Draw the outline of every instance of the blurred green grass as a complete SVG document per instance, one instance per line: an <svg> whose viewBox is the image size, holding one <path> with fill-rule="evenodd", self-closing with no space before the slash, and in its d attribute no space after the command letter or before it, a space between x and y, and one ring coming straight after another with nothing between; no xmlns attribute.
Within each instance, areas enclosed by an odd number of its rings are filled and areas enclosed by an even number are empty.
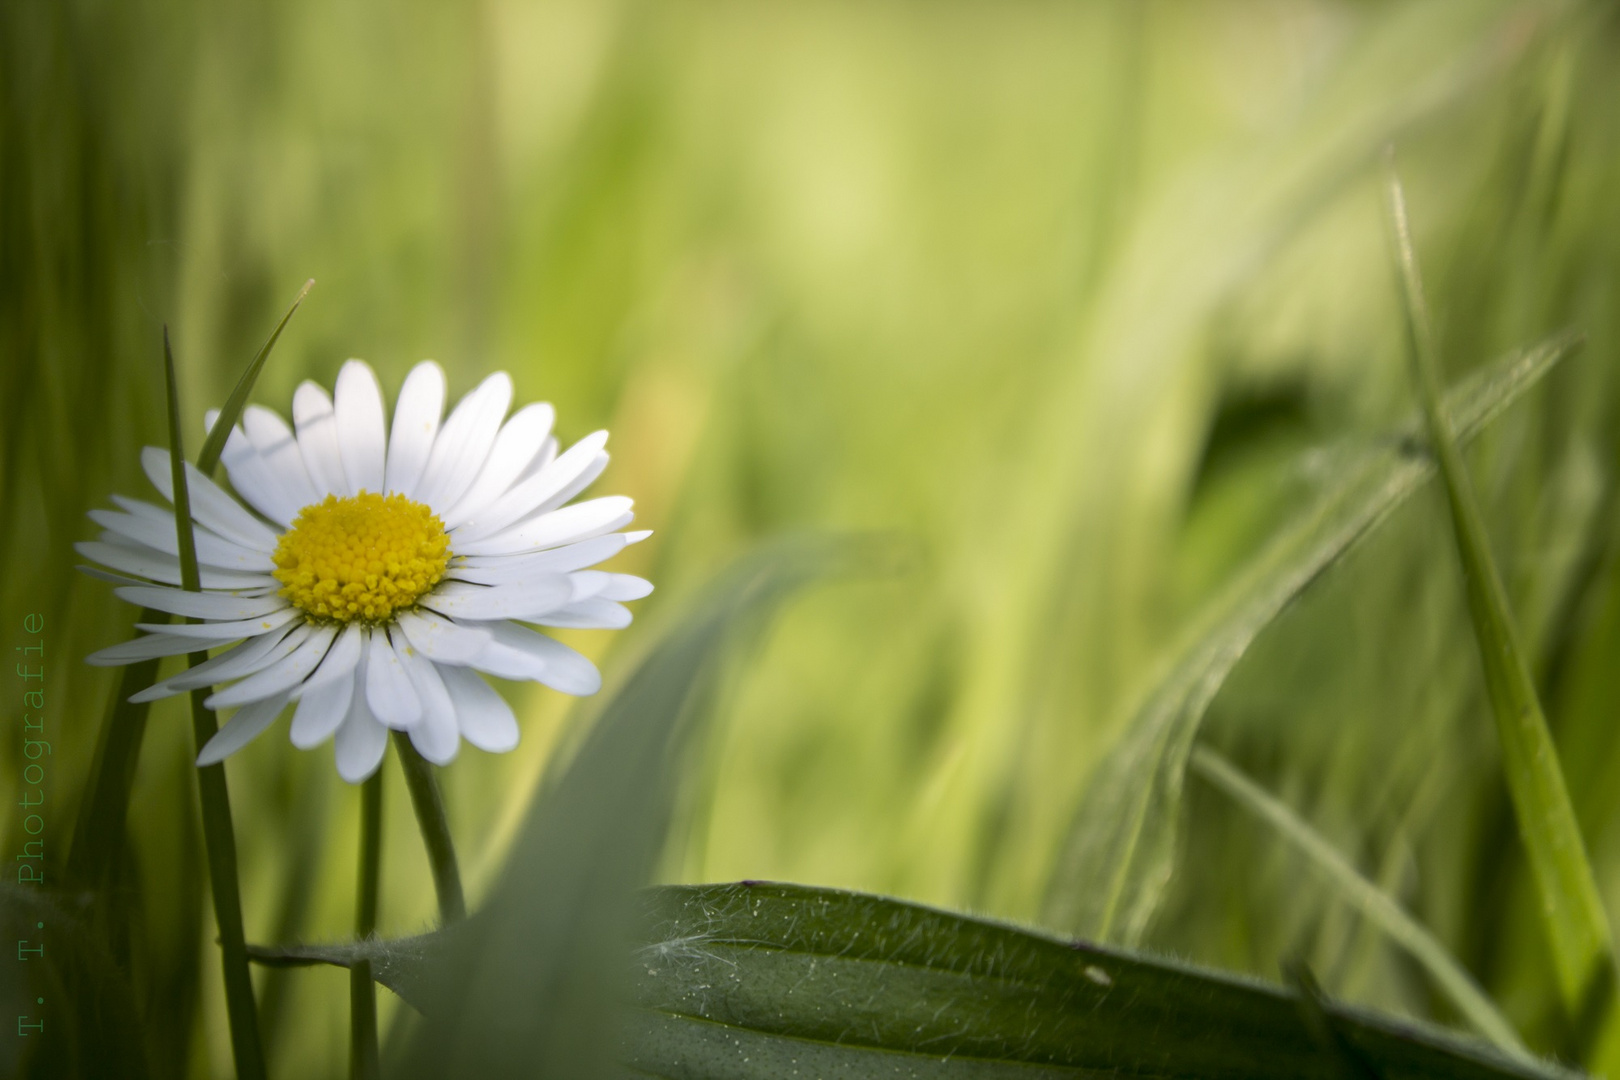
<svg viewBox="0 0 1620 1080"><path fill-rule="evenodd" d="M318 281L260 382L256 399L284 410L302 377L329 382L346 356L370 359L391 393L415 360L440 359L457 394L497 367L512 371L521 398L554 401L564 437L614 430L607 489L632 495L654 538L621 559L660 584L625 635L575 635L614 674L714 571L767 538L802 531L895 531L910 553L899 575L835 586L800 602L726 696L727 729L698 778L669 874L684 881L772 878L855 887L1032 920L1080 793L1201 605L1323 485L1337 446L1377 437L1410 409L1399 309L1380 219L1377 150L1397 140L1449 377L1568 325L1589 344L1477 443L1469 459L1610 908L1620 902L1614 717L1620 714L1620 583L1615 576L1617 255L1620 251L1620 25L1604 4L1499 2L1134 4L558 2L205 4L158 0L111 10L83 2L8 6L0 39L1 612L44 612L51 657L51 842L60 855L110 682L77 659L122 634L132 612L70 569L86 511L114 491L144 491L133 448L162 441L160 325L172 324L194 447L202 421L306 276ZM1216 702L1205 734L1435 929L1543 1051L1570 1045L1500 773L1442 501L1425 491L1266 633ZM1283 956L1305 955L1334 995L1454 1020L1415 970L1253 820L1195 781L1170 901L1147 935L1150 946L1270 976ZM325 760L270 736L230 763L251 940L339 937L348 925L358 801ZM135 955L149 1007L203 1010L195 1038L162 1052L200 1075L228 1060L218 986L187 982L209 942L184 715L155 710L130 823L146 934ZM571 708L566 698L517 687L525 743L505 759L468 751L444 779L473 895L487 885ZM341 1062L346 1026L341 972L259 973L275 1076ZM401 784L388 787L382 930L409 932L431 919L434 898ZM0 769L21 767L14 739L0 745Z"/></svg>

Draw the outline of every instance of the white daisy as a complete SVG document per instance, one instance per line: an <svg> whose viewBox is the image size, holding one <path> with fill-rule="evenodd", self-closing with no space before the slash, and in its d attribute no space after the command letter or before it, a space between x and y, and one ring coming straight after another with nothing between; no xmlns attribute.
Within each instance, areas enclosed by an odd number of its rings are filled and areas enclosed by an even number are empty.
<svg viewBox="0 0 1620 1080"><path fill-rule="evenodd" d="M241 503L188 463L187 474L202 592L182 591L173 512L153 504L114 496L119 508L89 514L106 532L76 550L119 574L90 571L120 584L116 595L138 605L202 621L184 624L137 624L147 635L94 653L89 662L109 666L240 643L134 697L144 701L230 682L207 699L208 707L237 709L199 755L199 765L216 763L254 739L292 703L291 742L304 749L334 738L337 770L350 783L361 782L379 767L389 728L405 731L425 758L441 765L456 757L461 738L491 753L511 750L520 738L513 711L479 673L535 681L576 696L597 692L601 677L586 657L529 627L619 628L632 620L622 602L644 597L653 587L640 577L588 569L650 533L617 531L632 522L631 499L615 496L570 504L607 466L606 431L587 436L559 456L549 404L531 404L505 420L513 389L506 373L491 375L443 420L445 374L431 361L413 368L399 394L389 435L379 383L368 364L350 360L340 371L333 396L306 380L293 396L294 429L272 410L250 405L228 439L221 459ZM152 484L173 503L169 451L148 446L141 461Z"/></svg>

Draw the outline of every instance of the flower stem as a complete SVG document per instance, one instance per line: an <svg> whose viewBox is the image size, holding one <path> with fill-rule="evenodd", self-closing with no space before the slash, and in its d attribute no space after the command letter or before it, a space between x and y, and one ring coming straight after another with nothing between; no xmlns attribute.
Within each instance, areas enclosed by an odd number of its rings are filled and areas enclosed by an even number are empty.
<svg viewBox="0 0 1620 1080"><path fill-rule="evenodd" d="M465 917L466 908L456 855L446 816L442 797L431 764L420 755L405 732L394 731L394 740L431 867L440 913L441 923L447 925Z"/></svg>
<svg viewBox="0 0 1620 1080"><path fill-rule="evenodd" d="M363 784L356 913L356 940L365 940L374 935L377 921L381 848L381 811L382 773L380 768ZM352 1080L376 1080L380 1075L375 987L370 960L360 960L350 967L351 1040L350 1073Z"/></svg>

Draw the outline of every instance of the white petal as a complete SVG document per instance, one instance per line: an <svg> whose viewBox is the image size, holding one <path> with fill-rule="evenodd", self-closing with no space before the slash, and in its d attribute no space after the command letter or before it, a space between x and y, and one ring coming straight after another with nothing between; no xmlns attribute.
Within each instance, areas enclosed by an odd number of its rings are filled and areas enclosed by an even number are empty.
<svg viewBox="0 0 1620 1080"><path fill-rule="evenodd" d="M488 537L465 543L453 536L451 542L454 551L461 556L513 554L574 543L617 530L633 520L632 500L622 496L609 496L565 507L525 521Z"/></svg>
<svg viewBox="0 0 1620 1080"><path fill-rule="evenodd" d="M387 453L386 478L387 491L413 497L427 464L438 430L443 410L446 390L444 373L437 363L426 361L414 367L407 377L397 400Z"/></svg>
<svg viewBox="0 0 1620 1080"><path fill-rule="evenodd" d="M531 515L553 502L559 505L596 477L607 465L607 455L601 452L609 433L604 430L595 432L581 440L539 473L513 487L484 510L471 518L455 530L456 539L462 541L477 540L491 535Z"/></svg>
<svg viewBox="0 0 1620 1080"><path fill-rule="evenodd" d="M384 489L386 443L385 416L380 386L370 366L359 360L349 360L343 366L336 381L334 405L340 454L351 491L381 493Z"/></svg>
<svg viewBox="0 0 1620 1080"><path fill-rule="evenodd" d="M207 707L217 709L264 699L274 695L286 695L313 672L322 660L336 635L336 630L331 627L320 627L287 656L225 689L216 693L204 702Z"/></svg>
<svg viewBox="0 0 1620 1080"><path fill-rule="evenodd" d="M125 511L91 510L87 516L104 528L162 553L179 557L178 533L173 513L156 506L114 495L113 499ZM201 564L237 573L252 572L268 573L276 567L269 555L229 541L206 529L194 524L192 529L197 560Z"/></svg>
<svg viewBox="0 0 1620 1080"><path fill-rule="evenodd" d="M439 663L454 665L470 664L491 640L491 634L477 627L457 624L429 611L418 612L406 611L396 615L396 622L412 647L423 655Z"/></svg>
<svg viewBox="0 0 1620 1080"><path fill-rule="evenodd" d="M188 461L185 465L189 501L194 520L223 537L251 549L271 554L278 543L278 535ZM169 450L149 446L142 449L141 459L144 470L153 484L170 502L174 501Z"/></svg>
<svg viewBox="0 0 1620 1080"><path fill-rule="evenodd" d="M194 592L181 589L146 586L128 586L114 590L116 596L130 603L175 615L212 620L228 620L247 619L269 614L287 606L287 602L279 596L248 597L216 592Z"/></svg>
<svg viewBox="0 0 1620 1080"><path fill-rule="evenodd" d="M213 685L252 674L275 662L291 652L314 631L308 624L300 624L284 635L267 634L252 638L202 663L130 697L132 703L156 700L193 689Z"/></svg>
<svg viewBox="0 0 1620 1080"><path fill-rule="evenodd" d="M304 684L292 691L295 699L352 673L363 658L366 639L366 633L360 624L349 623L337 637L320 665Z"/></svg>
<svg viewBox="0 0 1620 1080"><path fill-rule="evenodd" d="M221 457L232 485L246 502L265 517L284 526L290 525L301 506L238 426L228 436Z"/></svg>
<svg viewBox="0 0 1620 1080"><path fill-rule="evenodd" d="M459 667L440 667L439 673L455 707L461 734L475 747L493 753L503 753L515 748L519 740L519 728L511 707L498 692L473 671Z"/></svg>
<svg viewBox="0 0 1620 1080"><path fill-rule="evenodd" d="M239 708L202 749L197 758L197 765L201 767L216 764L245 746L265 730L286 706L288 699L284 693Z"/></svg>
<svg viewBox="0 0 1620 1080"><path fill-rule="evenodd" d="M629 601L643 598L653 591L652 583L639 576L601 571L585 570L575 572L570 575L574 588L572 600L577 601L593 597L616 601Z"/></svg>
<svg viewBox="0 0 1620 1080"><path fill-rule="evenodd" d="M304 465L298 442L292 431L279 414L263 406L249 405L243 413L243 429L257 452L270 468L286 493L301 507L317 501L318 496Z"/></svg>
<svg viewBox="0 0 1620 1080"><path fill-rule="evenodd" d="M613 533L561 547L519 555L479 556L457 559L446 576L451 578L490 584L523 580L545 571L570 572L594 565L611 557L627 546L651 535L649 530L627 533Z"/></svg>
<svg viewBox="0 0 1620 1080"><path fill-rule="evenodd" d="M502 427L488 458L469 491L442 519L447 529L453 529L481 512L505 492L531 464L546 446L556 413L549 403L534 403L521 409Z"/></svg>
<svg viewBox="0 0 1620 1080"><path fill-rule="evenodd" d="M137 577L126 574L113 572L100 567L86 564L75 564L75 569L93 579L119 586L145 586L151 583Z"/></svg>
<svg viewBox="0 0 1620 1080"><path fill-rule="evenodd" d="M110 567L166 584L179 585L182 579L177 558L143 546L137 547L126 544L102 541L75 543L75 550L85 557ZM236 590L247 589L278 588L280 583L267 575L240 574L200 566L200 582L203 588Z"/></svg>
<svg viewBox="0 0 1620 1080"><path fill-rule="evenodd" d="M454 759L459 749L460 734L453 702L434 664L410 648L402 635L397 635L394 645L396 653L422 703L423 713L420 722L410 729L412 743L425 759L437 765L445 765Z"/></svg>
<svg viewBox="0 0 1620 1080"><path fill-rule="evenodd" d="M538 624L552 627L586 629L619 629L629 626L632 621L632 613L620 603L598 597L593 597L568 604L543 616L529 620Z"/></svg>
<svg viewBox="0 0 1620 1080"><path fill-rule="evenodd" d="M85 658L91 666L117 666L151 659L207 650L216 645L223 645L236 640L243 635L231 633L212 640L192 636L184 637L168 633L156 632L96 651Z"/></svg>
<svg viewBox="0 0 1620 1080"><path fill-rule="evenodd" d="M370 711L364 689L368 676L366 659L363 655L355 674L355 691L351 696L348 712L337 731L334 746L334 753L337 770L343 779L352 784L360 783L373 773L381 762L387 745L387 730Z"/></svg>
<svg viewBox="0 0 1620 1080"><path fill-rule="evenodd" d="M486 379L459 403L446 421L435 442L415 497L438 513L446 512L462 499L487 459L511 400L513 386L506 372L497 372Z"/></svg>
<svg viewBox="0 0 1620 1080"><path fill-rule="evenodd" d="M422 703L409 678L391 646L386 632L372 629L366 651L365 697L371 713L385 726L397 729L408 729L422 718Z"/></svg>
<svg viewBox="0 0 1620 1080"><path fill-rule="evenodd" d="M601 686L600 676L590 661L572 649L544 635L510 622L485 623L494 639L472 666L500 677L540 682L562 692L580 696L594 694Z"/></svg>
<svg viewBox="0 0 1620 1080"><path fill-rule="evenodd" d="M356 676L352 668L339 678L330 679L314 689L306 687L306 691L299 699L290 730L290 740L298 749L311 749L332 736L347 715L355 688Z"/></svg>
<svg viewBox="0 0 1620 1080"><path fill-rule="evenodd" d="M337 433L337 420L332 402L323 387L307 379L296 389L293 400L293 412L300 452L317 495L335 494L341 497L352 494L344 471Z"/></svg>
<svg viewBox="0 0 1620 1080"><path fill-rule="evenodd" d="M189 624L158 624L136 623L139 629L204 640L216 639L230 640L262 634L276 629L302 615L297 608L289 607L262 617L232 622Z"/></svg>
<svg viewBox="0 0 1620 1080"><path fill-rule="evenodd" d="M546 574L521 584L496 586L484 586L455 582L443 583L420 601L421 605L461 620L527 619L553 610L569 602L572 597L572 586L567 576L560 574Z"/></svg>
<svg viewBox="0 0 1620 1080"><path fill-rule="evenodd" d="M523 483L538 474L552 463L557 457L560 445L554 434L547 437L539 452L518 477L516 483Z"/></svg>

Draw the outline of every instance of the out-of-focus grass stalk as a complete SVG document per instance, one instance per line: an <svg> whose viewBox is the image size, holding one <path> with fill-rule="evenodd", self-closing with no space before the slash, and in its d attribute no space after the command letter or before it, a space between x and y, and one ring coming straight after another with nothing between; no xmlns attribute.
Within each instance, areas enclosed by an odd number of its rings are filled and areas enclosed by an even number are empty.
<svg viewBox="0 0 1620 1080"><path fill-rule="evenodd" d="M1194 748L1190 763L1193 770L1290 841L1333 881L1343 897L1422 965L1440 989L1476 1029L1504 1051L1521 1060L1531 1060L1531 1054L1512 1027L1469 974L1442 944L1399 904L1365 877L1338 851L1287 806L1267 792L1215 751L1202 746Z"/></svg>
<svg viewBox="0 0 1620 1080"><path fill-rule="evenodd" d="M382 770L381 766L363 783L355 929L357 940L366 940L375 933L377 918L381 847ZM350 968L351 1039L350 1056L350 1074L353 1080L377 1080L380 1074L375 987L370 960L361 960Z"/></svg>
<svg viewBox="0 0 1620 1080"><path fill-rule="evenodd" d="M1483 519L1447 416L1441 407L1437 358L1421 280L1410 233L1403 190L1391 158L1389 163L1388 210L1401 283L1414 379L1448 497L1473 625L1501 746L1502 762L1521 837L1527 850L1564 1002L1577 1017L1591 1017L1594 1008L1608 1013L1614 985L1614 964L1611 932L1558 759L1509 606L1506 591L1491 554Z"/></svg>
<svg viewBox="0 0 1620 1080"><path fill-rule="evenodd" d="M266 1074L246 950L240 896L235 839L223 762L198 769L199 795L216 921L220 939L229 1027L238 1080L263 1080ZM186 591L200 592L200 578L191 519L173 358L166 327L164 343L170 453L182 586ZM198 754L219 729L214 713L204 703L211 690L202 687L189 693L196 751ZM189 653L188 664L194 667L208 660L207 650Z"/></svg>
<svg viewBox="0 0 1620 1080"><path fill-rule="evenodd" d="M447 925L464 917L466 912L464 896L455 849L445 813L443 800L433 772L433 766L417 752L406 733L394 731L394 740L430 864L440 913L441 924Z"/></svg>
<svg viewBox="0 0 1620 1080"><path fill-rule="evenodd" d="M127 811L150 705L129 701L131 696L156 682L159 660L147 660L124 666L116 683L98 736L86 789L76 820L65 875L73 884L86 886L101 894L110 891L119 861L117 854L125 839ZM144 608L136 622L156 624L170 621L169 613Z"/></svg>

